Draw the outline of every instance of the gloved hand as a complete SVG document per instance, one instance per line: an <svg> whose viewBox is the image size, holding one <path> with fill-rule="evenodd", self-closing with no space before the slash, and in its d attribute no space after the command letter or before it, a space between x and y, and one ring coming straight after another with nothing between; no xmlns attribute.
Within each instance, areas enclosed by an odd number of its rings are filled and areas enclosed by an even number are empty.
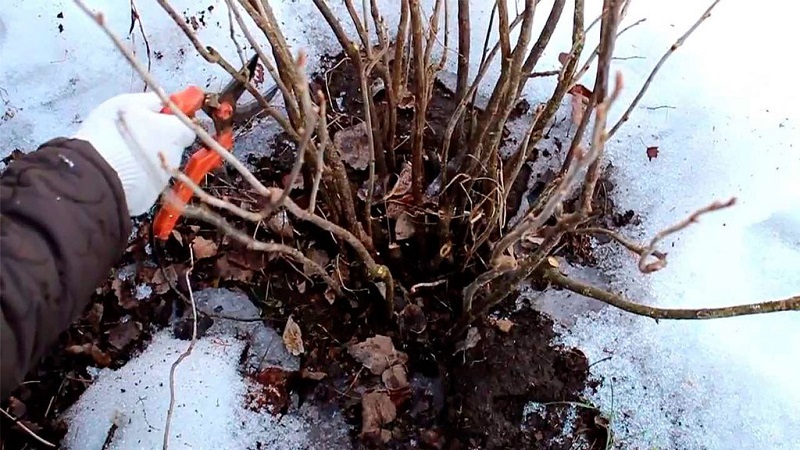
<svg viewBox="0 0 800 450"><path fill-rule="evenodd" d="M122 94L107 100L91 112L81 125L74 138L88 141L118 174L125 194L129 212L132 217L145 213L151 208L169 181L171 175L162 168L159 153L163 153L170 167L175 168L179 166L183 152L195 140L195 133L175 116L159 113L164 105L155 93Z"/></svg>

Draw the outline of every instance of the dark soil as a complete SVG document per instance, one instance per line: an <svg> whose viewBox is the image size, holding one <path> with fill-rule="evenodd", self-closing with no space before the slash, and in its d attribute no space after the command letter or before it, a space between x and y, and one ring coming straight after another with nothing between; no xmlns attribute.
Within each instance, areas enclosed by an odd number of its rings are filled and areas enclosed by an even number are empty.
<svg viewBox="0 0 800 450"><path fill-rule="evenodd" d="M488 320L475 325L481 339L464 353L442 338L453 324L459 298L454 290L475 274L467 273L428 273L408 261L420 261L413 248L403 248L403 265L390 265L403 286L448 276L451 282L423 290L394 305L395 317L387 318L385 302L373 284L362 280L360 263L327 234L303 223L293 223L295 233L282 237L251 224L238 223L259 239L282 241L323 259L328 272L340 277L351 294L330 305L324 295L325 286L307 280L299 268L279 258L244 249L205 224L183 221L177 228L180 239L172 238L164 246L149 240L149 222L143 222L117 269L127 267L136 275L125 283L111 277L92 299L84 314L61 338L2 407L42 437L57 443L66 431L58 418L90 384L88 367L120 367L147 344L153 330L170 325L172 317L182 314L183 273L190 264L188 246L198 235L219 245L216 254L195 263L191 278L192 288L224 287L242 290L262 309L265 322L281 331L290 315L302 327L305 350L300 373L290 377L287 388L300 394L301 401L337 406L344 412L352 431L353 448L504 449L533 449L605 448L605 433L594 409L580 408L570 420L566 402L579 402L588 385L588 359L578 350L553 346L553 321L537 312L501 310L496 312L514 323L506 333ZM408 387L389 393L398 408L397 419L383 427L391 433L384 443L361 437L362 394L384 389L380 375L372 375L348 354L346 346L377 335L390 336L397 349L407 354ZM314 81L326 84L332 98L343 98L342 108L331 112L339 129L361 116L360 94L349 67L342 65ZM278 138L276 156L255 161L257 176L276 186L291 167L294 152ZM434 149L455 105L450 92L437 85L431 106L429 147ZM216 195L256 206L259 202L237 175L221 174L209 178L208 188ZM40 446L11 420L3 417L0 448L10 450ZM582 241L565 246L566 256L585 261L591 256ZM153 290L142 299L134 299L135 286L144 284ZM540 404L540 412L525 416L523 412L529 403ZM95 347L86 354L75 354L74 347L85 343ZM319 381L303 374L322 371L326 376ZM410 128L409 117L401 116L400 130ZM354 192L364 175L353 173ZM625 215L613 219L626 221Z"/></svg>

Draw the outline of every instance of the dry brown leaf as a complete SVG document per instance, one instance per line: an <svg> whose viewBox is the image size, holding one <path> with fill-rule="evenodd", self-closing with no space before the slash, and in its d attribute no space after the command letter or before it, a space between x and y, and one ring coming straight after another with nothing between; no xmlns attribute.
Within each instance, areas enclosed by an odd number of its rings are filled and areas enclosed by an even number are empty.
<svg viewBox="0 0 800 450"><path fill-rule="evenodd" d="M169 291L171 287L170 284L176 285L178 280L177 272L174 265L170 265L163 269L159 268L154 274L150 282L155 285L155 292L158 294L164 294Z"/></svg>
<svg viewBox="0 0 800 450"><path fill-rule="evenodd" d="M647 156L649 161L651 161L659 156L659 147L657 146L652 146L647 148L646 153Z"/></svg>
<svg viewBox="0 0 800 450"><path fill-rule="evenodd" d="M98 329L103 316L104 310L103 304L99 303L94 303L91 309L88 313L85 318L88 323L92 325L96 329Z"/></svg>
<svg viewBox="0 0 800 450"><path fill-rule="evenodd" d="M297 289L297 290L300 294L304 294L306 292L307 286L306 280L303 280L296 285Z"/></svg>
<svg viewBox="0 0 800 450"><path fill-rule="evenodd" d="M387 424L391 423L396 417L397 412L396 407L389 396L383 392L373 392L365 394L362 398L362 436L372 438L381 437L383 441L382 427Z"/></svg>
<svg viewBox="0 0 800 450"><path fill-rule="evenodd" d="M481 335L476 327L470 327L464 340L459 342L456 347L456 352L465 351L475 347L481 339Z"/></svg>
<svg viewBox="0 0 800 450"><path fill-rule="evenodd" d="M588 99L579 95L572 94L570 103L571 105L571 119L574 125L578 125L580 124L585 113L588 103Z"/></svg>
<svg viewBox="0 0 800 450"><path fill-rule="evenodd" d="M366 368L376 375L382 374L387 368L397 363L405 364L408 358L405 353L397 351L392 342L391 338L381 335L377 335L367 339L363 342L348 346L348 353Z"/></svg>
<svg viewBox="0 0 800 450"><path fill-rule="evenodd" d="M231 280L244 282L248 282L253 276L253 271L248 269L242 269L237 265L232 263L227 255L224 254L215 261L215 276L216 276L224 280Z"/></svg>
<svg viewBox="0 0 800 450"><path fill-rule="evenodd" d="M398 177L398 180L393 187L387 196L387 198L401 197L410 193L412 182L412 167L410 163L406 162L403 167Z"/></svg>
<svg viewBox="0 0 800 450"><path fill-rule="evenodd" d="M142 328L142 324L136 321L129 320L119 324L109 331L108 343L112 346L119 350L121 350L133 341L140 337Z"/></svg>
<svg viewBox="0 0 800 450"><path fill-rule="evenodd" d="M304 189L305 186L303 176L297 176L294 181L290 189L292 191L298 189ZM288 188L289 180L290 182L291 173L286 173L282 178L281 184L284 189Z"/></svg>
<svg viewBox="0 0 800 450"><path fill-rule="evenodd" d="M427 319L421 307L413 303L410 303L405 306L400 315L400 324L403 330L407 330L416 334L421 334L427 329Z"/></svg>
<svg viewBox="0 0 800 450"><path fill-rule="evenodd" d="M301 331L299 325L295 322L291 316L290 316L287 321L283 334L283 341L288 351L294 356L298 356L304 353L304 346Z"/></svg>
<svg viewBox="0 0 800 450"><path fill-rule="evenodd" d="M306 379L317 381L324 379L328 375L324 372L318 371L311 371L305 368L300 371L301 378Z"/></svg>
<svg viewBox="0 0 800 450"><path fill-rule="evenodd" d="M217 254L218 246L214 241L206 239L201 236L195 236L191 244L194 256L196 260L198 260L215 256Z"/></svg>
<svg viewBox="0 0 800 450"><path fill-rule="evenodd" d="M294 235L294 230L288 215L285 211L280 211L267 221L267 227L270 231L285 239L293 239Z"/></svg>
<svg viewBox="0 0 800 450"><path fill-rule="evenodd" d="M499 319L494 322L494 324L501 332L505 333L509 333L511 329L515 324L515 323L510 320L506 319Z"/></svg>
<svg viewBox="0 0 800 450"><path fill-rule="evenodd" d="M330 287L328 287L325 292L324 295L325 299L332 305L335 303L336 297L336 292Z"/></svg>
<svg viewBox="0 0 800 450"><path fill-rule="evenodd" d="M403 212L398 218L395 225L395 236L396 240L400 241L408 239L414 235L415 231L415 227L413 222L410 216L407 212Z"/></svg>
<svg viewBox="0 0 800 450"><path fill-rule="evenodd" d="M399 109L412 110L415 108L415 101L416 97L414 93L410 92L405 86L402 85L397 106Z"/></svg>
<svg viewBox="0 0 800 450"><path fill-rule="evenodd" d="M369 145L368 130L365 121L340 131L333 136L334 145L339 149L344 162L354 169L359 170L363 170L367 168L371 159L371 150Z"/></svg>
<svg viewBox="0 0 800 450"><path fill-rule="evenodd" d="M408 388L409 384L405 367L399 364L395 364L384 371L381 376L383 382L387 389L394 390L399 390Z"/></svg>
<svg viewBox="0 0 800 450"><path fill-rule="evenodd" d="M172 230L171 234L182 246L183 244L183 239L181 234L176 230Z"/></svg>

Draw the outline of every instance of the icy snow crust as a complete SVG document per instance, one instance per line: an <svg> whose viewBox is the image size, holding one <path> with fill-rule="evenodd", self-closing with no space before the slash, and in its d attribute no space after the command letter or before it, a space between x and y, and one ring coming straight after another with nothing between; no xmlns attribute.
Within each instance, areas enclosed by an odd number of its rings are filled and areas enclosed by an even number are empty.
<svg viewBox="0 0 800 450"><path fill-rule="evenodd" d="M647 278L637 272L634 259L611 245L600 249L608 255L599 280L635 300L666 307L718 306L780 298L800 293L800 134L798 128L800 93L794 86L794 43L800 41L795 20L800 10L797 3L769 0L758 3L723 1L712 16L666 64L640 106L608 146L608 160L613 163L617 206L637 211L643 223L626 234L644 239L709 202L737 196L736 208L704 217L701 222L662 245L669 253L669 267ZM563 342L580 346L591 359L593 374L604 381L598 392L587 399L606 413L620 448L701 449L800 449L800 319L797 312L705 322L654 322L595 305L570 314ZM113 94L141 90L142 85L104 36L67 1L41 2L7 0L0 17L0 118L0 139L3 155L16 147L28 151L50 137L71 133L92 107ZM235 448L247 427L233 420L243 414L234 407L243 388L230 361L211 359L213 343L201 342L179 372L179 402L196 402L204 410L202 420L176 414L175 430L185 439L197 437L204 447ZM618 118L663 52L692 24L710 1L681 0L670 2L633 1L625 23L648 19L618 40L615 67L625 75L626 89L610 116ZM227 80L222 70L205 64L154 1L139 1L137 5L152 49L164 55L152 61L152 71L171 92L191 83L217 88ZM337 46L310 0L271 2L294 49L305 48L312 62ZM229 38L225 2L171 1L178 10L193 14L214 5L198 35L232 61L238 60ZM149 368L159 357L171 360L183 346L160 335L142 360L134 360L116 375L151 384L154 393L167 378L169 364ZM137 398L114 392L100 382L85 395L94 395L106 424L95 441L101 445L113 413L137 419L145 409ZM537 70L556 69L558 52L569 49L570 4ZM477 65L492 1L474 0L472 14L474 34L472 61ZM118 34L128 33L130 15L127 7L94 0ZM538 79L525 90L531 101L541 100L552 91L552 80ZM162 405L146 407L151 425L162 428L164 394L146 396ZM161 434L136 421L136 433L124 438L144 442ZM379 1L391 28L398 22L397 1ZM549 292L538 299L552 306L575 299L562 292ZM587 24L599 14L601 1L589 0L587 6ZM540 28L553 1L542 0L536 17ZM142 59L145 48L137 27L131 39ZM193 379L188 367L219 367ZM659 157L649 162L644 149L659 145ZM596 45L597 27L586 44L587 52ZM450 1L450 20L455 21L455 2ZM329 2L335 10L344 11L342 2ZM591 86L591 71L582 82ZM577 276L588 276L585 270L575 269ZM40 43L29 38L35 29ZM453 56L448 70L455 71Z"/></svg>

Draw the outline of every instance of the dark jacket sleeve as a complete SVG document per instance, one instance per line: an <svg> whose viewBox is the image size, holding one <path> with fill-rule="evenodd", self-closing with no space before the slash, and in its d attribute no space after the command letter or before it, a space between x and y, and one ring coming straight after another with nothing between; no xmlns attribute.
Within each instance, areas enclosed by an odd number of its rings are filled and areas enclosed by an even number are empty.
<svg viewBox="0 0 800 450"><path fill-rule="evenodd" d="M45 144L37 150L12 162L0 177L0 305L2 309L0 319L0 394L3 400L20 383L28 371L86 306L93 292L108 276L113 265L123 252L130 232L131 224L121 184L116 173L88 142L79 140L59 138Z"/></svg>

